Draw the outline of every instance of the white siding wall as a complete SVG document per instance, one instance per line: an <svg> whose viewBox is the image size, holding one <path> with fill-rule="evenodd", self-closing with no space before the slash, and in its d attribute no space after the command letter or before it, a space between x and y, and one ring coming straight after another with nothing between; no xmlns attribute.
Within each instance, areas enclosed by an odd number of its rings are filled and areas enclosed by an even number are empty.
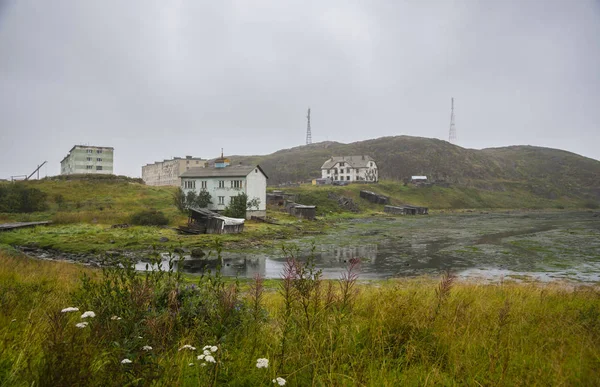
<svg viewBox="0 0 600 387"><path fill-rule="evenodd" d="M267 180L265 176L260 169L256 168L249 173L247 177L248 183L246 191L249 200L255 198L259 198L260 202L257 214L261 212L265 213L266 209L266 192ZM256 207L251 210L256 212ZM257 216L263 216L262 214Z"/></svg>

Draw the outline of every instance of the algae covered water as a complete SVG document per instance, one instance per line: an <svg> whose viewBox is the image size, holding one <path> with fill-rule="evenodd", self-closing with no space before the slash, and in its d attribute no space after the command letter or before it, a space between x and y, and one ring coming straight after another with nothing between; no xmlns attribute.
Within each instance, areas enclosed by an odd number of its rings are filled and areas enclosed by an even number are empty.
<svg viewBox="0 0 600 387"><path fill-rule="evenodd" d="M462 277L496 281L502 278L548 280L563 279L591 283L600 281L600 216L591 212L530 212L511 211L502 213L478 213L444 214L416 217L379 217L355 219L338 224L336 228L327 234L284 242L288 246L296 246L298 259L314 255L317 268L322 269L324 278L338 278L347 267L351 259L360 258L360 279L372 279L437 274L445 270L450 270ZM288 254L280 248L238 252L224 252L220 261L213 254L201 259L186 258L177 266L185 272L198 273L221 266L224 275L250 278L258 274L266 278L280 278Z"/></svg>

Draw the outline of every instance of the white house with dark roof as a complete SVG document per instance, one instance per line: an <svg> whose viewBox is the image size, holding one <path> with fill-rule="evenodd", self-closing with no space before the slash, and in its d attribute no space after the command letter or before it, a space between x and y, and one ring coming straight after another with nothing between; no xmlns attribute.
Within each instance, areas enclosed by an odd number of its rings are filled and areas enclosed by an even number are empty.
<svg viewBox="0 0 600 387"><path fill-rule="evenodd" d="M358 181L367 182L378 182L378 169L376 163L370 156L361 155L359 156L348 156L332 157L326 161L321 167L323 180L328 178L334 181L341 181L354 182Z"/></svg>
<svg viewBox="0 0 600 387"><path fill-rule="evenodd" d="M181 187L185 194L190 191L194 191L198 193L203 190L210 192L212 202L208 207L209 210L216 211L222 211L230 204L231 198L243 192L248 196L248 200L257 199L259 200L258 208L255 207L247 210L247 218L253 216L266 217L266 189L268 177L259 165L253 166L231 165L228 159L221 157L215 161L215 166L203 168L191 168L180 175L181 181Z"/></svg>

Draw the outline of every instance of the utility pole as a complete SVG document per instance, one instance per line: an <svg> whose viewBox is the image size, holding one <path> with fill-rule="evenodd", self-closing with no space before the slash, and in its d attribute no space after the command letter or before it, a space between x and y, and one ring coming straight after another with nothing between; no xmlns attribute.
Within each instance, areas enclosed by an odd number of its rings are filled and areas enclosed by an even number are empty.
<svg viewBox="0 0 600 387"><path fill-rule="evenodd" d="M311 128L310 119L310 114L311 110L309 107L307 117L307 126L306 141L306 145L308 145L312 144Z"/></svg>
<svg viewBox="0 0 600 387"><path fill-rule="evenodd" d="M451 115L450 119L449 138L449 142L454 144L455 143L457 138L456 133L455 121L454 110L454 99L452 96L451 101Z"/></svg>

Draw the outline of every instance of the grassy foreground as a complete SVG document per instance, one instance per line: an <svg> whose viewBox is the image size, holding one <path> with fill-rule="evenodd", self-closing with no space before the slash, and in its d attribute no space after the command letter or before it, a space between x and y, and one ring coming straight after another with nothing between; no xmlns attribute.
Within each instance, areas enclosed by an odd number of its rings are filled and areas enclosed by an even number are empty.
<svg viewBox="0 0 600 387"><path fill-rule="evenodd" d="M287 385L384 386L411 385L600 385L600 291L587 287L568 289L559 285L514 284L484 285L454 282L450 276L438 281L425 278L364 283L357 282L355 261L341 281L322 281L310 264L289 260L282 280L239 283L216 275L186 279L173 272L156 272L140 275L129 269L92 270L67 263L36 261L6 250L0 252L0 386L48 385L91 385L95 386L174 385L186 386L209 385L247 386L272 385L275 377L286 379ZM268 368L256 368L259 357L269 359ZM81 318L83 311L95 311L95 317ZM65 307L79 307L79 312L60 312ZM198 359L206 345L209 356ZM81 329L75 325L87 321Z"/></svg>

